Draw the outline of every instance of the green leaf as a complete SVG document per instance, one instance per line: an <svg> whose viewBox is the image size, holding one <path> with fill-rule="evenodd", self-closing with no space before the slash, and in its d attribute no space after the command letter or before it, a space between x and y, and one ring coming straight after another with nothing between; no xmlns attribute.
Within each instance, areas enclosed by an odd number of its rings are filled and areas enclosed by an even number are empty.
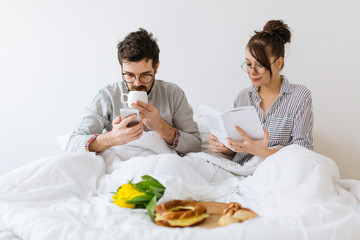
<svg viewBox="0 0 360 240"><path fill-rule="evenodd" d="M148 212L149 218L150 216L151 221L154 221L154 212L156 205L157 201L156 196L153 196L153 197L150 202L146 205L146 208Z"/></svg>
<svg viewBox="0 0 360 240"><path fill-rule="evenodd" d="M161 183L150 181L142 181L138 183L137 182L136 186L139 190L147 192L150 190L150 187L156 187L156 188L165 190L165 187L160 184Z"/></svg>
<svg viewBox="0 0 360 240"><path fill-rule="evenodd" d="M143 175L145 176L142 176L143 181L145 181L154 182L152 183L159 185L156 187L160 187L165 188L159 181L152 177L148 175ZM156 186L155 184L154 186Z"/></svg>
<svg viewBox="0 0 360 240"><path fill-rule="evenodd" d="M151 186L149 186L149 191L159 199L163 196L165 189Z"/></svg>
<svg viewBox="0 0 360 240"><path fill-rule="evenodd" d="M147 181L158 181L156 179L148 175L144 175L140 178L142 178L142 180Z"/></svg>
<svg viewBox="0 0 360 240"><path fill-rule="evenodd" d="M132 184L132 182L134 178L134 177L127 183Z"/></svg>
<svg viewBox="0 0 360 240"><path fill-rule="evenodd" d="M127 203L136 204L142 204L142 203L146 204L152 199L154 195L141 195L143 196L138 196L131 199L127 201Z"/></svg>

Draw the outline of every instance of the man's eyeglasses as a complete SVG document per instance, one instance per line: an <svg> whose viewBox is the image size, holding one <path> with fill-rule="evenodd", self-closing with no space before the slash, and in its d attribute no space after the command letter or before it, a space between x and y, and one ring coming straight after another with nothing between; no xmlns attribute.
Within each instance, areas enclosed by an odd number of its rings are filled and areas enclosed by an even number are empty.
<svg viewBox="0 0 360 240"><path fill-rule="evenodd" d="M140 82L144 84L147 84L151 82L153 78L153 74L143 74L138 76ZM135 82L136 78L137 78L134 74L128 73L122 73L122 77L125 82L127 83L131 83Z"/></svg>
<svg viewBox="0 0 360 240"><path fill-rule="evenodd" d="M255 65L257 66L252 67L251 64L247 63L248 62L243 62L241 65L241 67L244 71L248 73L253 69L259 74L264 74L267 69L262 65L260 64ZM272 65L278 58L277 58L270 64Z"/></svg>

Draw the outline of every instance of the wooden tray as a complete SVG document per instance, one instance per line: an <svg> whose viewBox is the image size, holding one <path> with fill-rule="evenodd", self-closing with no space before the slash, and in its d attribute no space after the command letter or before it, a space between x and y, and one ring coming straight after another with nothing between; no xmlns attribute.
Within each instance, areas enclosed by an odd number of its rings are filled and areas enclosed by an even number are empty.
<svg viewBox="0 0 360 240"><path fill-rule="evenodd" d="M197 225L194 226L196 226L204 228L212 228L219 227L217 223L223 211L226 207L227 205L226 203L214 202L198 202L205 206L207 210L207 212L210 216L201 223Z"/></svg>
<svg viewBox="0 0 360 240"><path fill-rule="evenodd" d="M211 215L202 222L201 223L190 227L194 227L211 228L219 227L217 223L223 211L227 205L228 204L217 202L204 202L200 201L199 203L203 204L206 208L207 212L207 214ZM166 227L170 227L159 223L155 223L158 225Z"/></svg>

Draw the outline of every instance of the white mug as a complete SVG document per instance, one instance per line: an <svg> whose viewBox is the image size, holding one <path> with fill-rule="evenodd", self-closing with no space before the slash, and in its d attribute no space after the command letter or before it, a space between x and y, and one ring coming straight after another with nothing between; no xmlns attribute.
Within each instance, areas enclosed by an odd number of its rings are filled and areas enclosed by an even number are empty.
<svg viewBox="0 0 360 240"><path fill-rule="evenodd" d="M141 101L145 103L148 103L148 96L146 91L129 91L129 93L123 93L121 96L121 102L123 103L127 103L129 108L132 108L132 103L136 103L137 101ZM124 96L127 96L127 100L124 99Z"/></svg>

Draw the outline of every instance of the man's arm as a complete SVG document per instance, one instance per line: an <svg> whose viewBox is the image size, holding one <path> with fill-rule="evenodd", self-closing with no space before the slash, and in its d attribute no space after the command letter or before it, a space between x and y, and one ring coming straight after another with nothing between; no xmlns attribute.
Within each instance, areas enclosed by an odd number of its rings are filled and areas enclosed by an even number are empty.
<svg viewBox="0 0 360 240"><path fill-rule="evenodd" d="M111 101L108 95L102 90L100 90L86 109L80 125L71 135L66 147L66 152L84 152L89 151L87 147L94 138L96 134L100 134L103 133L104 129L107 129L111 127L110 113L111 107Z"/></svg>
<svg viewBox="0 0 360 240"><path fill-rule="evenodd" d="M90 151L101 152L115 145L121 145L138 138L142 135L143 124L138 124L128 129L127 124L136 117L135 115L127 117L122 122L120 116L113 119L112 117L114 113L113 109L119 109L122 107L117 105L115 107L113 104L112 95L106 91L100 90L91 103L86 109L84 116L80 125L73 133L70 138L66 147L66 152L81 152ZM119 99L118 95L114 94L113 98ZM103 133L105 129L107 133Z"/></svg>
<svg viewBox="0 0 360 240"><path fill-rule="evenodd" d="M178 146L174 149L177 151L184 154L191 152L201 152L201 146L202 140L201 142L200 134L197 123L194 121L192 108L188 102L185 93L180 88L174 93L175 97L174 107L175 111L173 114L173 123L176 128L180 130L180 138L178 142Z"/></svg>

